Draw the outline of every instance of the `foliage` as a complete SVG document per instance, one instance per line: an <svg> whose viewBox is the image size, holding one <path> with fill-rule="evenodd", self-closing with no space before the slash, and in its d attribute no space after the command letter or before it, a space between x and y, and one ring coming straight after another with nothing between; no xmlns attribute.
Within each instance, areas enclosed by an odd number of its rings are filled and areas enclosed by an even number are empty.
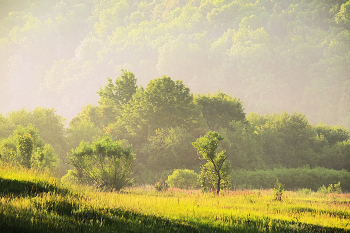
<svg viewBox="0 0 350 233"><path fill-rule="evenodd" d="M97 127L91 122L84 119L85 120L78 121L75 123L71 122L69 127L67 130L67 134L66 138L67 144L67 148L71 149L75 148L79 145L81 141L90 142L90 144L97 135L98 135L99 131Z"/></svg>
<svg viewBox="0 0 350 233"><path fill-rule="evenodd" d="M131 150L130 146L123 148L122 141L113 142L109 135L105 135L101 138L99 138L91 143L92 144L82 141L76 149L71 151L68 156L71 164L75 167L74 173L81 182L85 181L89 181L98 186L111 188L119 190L123 187L131 184L132 180L130 177L131 173L131 164L134 159L134 155Z"/></svg>
<svg viewBox="0 0 350 233"><path fill-rule="evenodd" d="M0 107L6 112L12 109L18 109L24 100L30 106L54 106L69 119L76 115L80 108L88 103L97 102L96 96L91 95L107 78L128 75L127 70L131 68L144 84L155 77L166 74L176 79L180 79L196 93L204 93L222 90L226 93L231 93L243 100L248 111L262 114L268 112L296 111L305 113L312 123L324 122L349 126L349 83L347 78L349 71L349 2L344 0L334 1L304 1L300 0L286 1L265 1L246 2L237 0L229 1L167 1L163 2L139 1L77 1L61 2L56 1L19 4L15 2L5 1L1 11L0 45L1 50L0 69L4 75L0 81ZM108 103L104 103L105 111L111 113L115 110ZM113 116L109 116L103 124L107 126Z"/></svg>
<svg viewBox="0 0 350 233"><path fill-rule="evenodd" d="M100 88L99 92L98 93L100 97L100 105L103 105L103 100L104 102L107 98L113 101L115 105L119 108L124 105L131 99L132 99L133 94L136 93L137 88L135 75L131 72L127 70L122 70L122 72L121 77L117 77L115 81L115 86L110 78L108 78L108 83L104 88Z"/></svg>
<svg viewBox="0 0 350 233"><path fill-rule="evenodd" d="M117 77L115 80L115 85L113 84L112 79L108 78L108 84L103 88L100 87L98 93L100 97L99 103L100 107L100 114L102 117L102 125L106 126L111 123L115 122L116 117L121 114L122 110L122 106L126 105L132 97L136 92L137 88L135 75L131 72L127 70L122 70L121 77Z"/></svg>
<svg viewBox="0 0 350 233"><path fill-rule="evenodd" d="M160 182L156 182L154 186L156 190L160 192L161 191L166 191L168 188L167 183L164 181L158 181Z"/></svg>
<svg viewBox="0 0 350 233"><path fill-rule="evenodd" d="M317 190L317 192L319 192L323 194L331 194L329 193L341 194L342 192L340 184L340 182L339 182L335 184L329 184L327 188L325 185L320 186Z"/></svg>
<svg viewBox="0 0 350 233"><path fill-rule="evenodd" d="M142 123L147 125L148 131L151 132L159 128L179 127L192 128L196 127L198 124L198 120L200 113L193 100L193 96L188 88L179 80L174 81L169 77L164 76L161 78L157 78L150 81L145 89L146 90L140 89L133 98L124 109L123 118L127 123L127 127L136 127L130 124L132 120L135 122L135 117L141 117Z"/></svg>
<svg viewBox="0 0 350 233"><path fill-rule="evenodd" d="M274 192L275 200L278 201L282 201L282 197L284 190L284 185L283 185L277 180L274 186Z"/></svg>
<svg viewBox="0 0 350 233"><path fill-rule="evenodd" d="M350 62L349 1L302 0L284 1L197 0L175 1L130 1L108 0L102 2L93 0L19 2L6 0L1 8L0 35L0 108L3 112L19 109L0 117L0 136L1 140L9 137L19 124L26 128L30 123L35 126L44 142L50 144L60 158L58 166L62 176L68 167L64 164L68 150L79 145L80 141L90 142L104 132L111 133L114 140L127 140L132 146L137 158L134 165L141 168L138 177L148 177L152 185L163 169L190 168L195 164L189 142L210 130L216 130L225 138L221 144L233 169L255 169L294 168L308 166L350 171L349 131L340 126L329 126L334 123L350 127L350 97L349 66ZM8 140L9 150L2 154L3 159L18 156L16 144ZM57 115L55 109L35 108L35 106L54 106L60 114L72 120L66 132L63 117ZM257 112L244 118L243 101L246 112ZM147 88L136 86L136 77ZM97 107L85 104L89 103L99 103ZM20 109L23 105L35 110ZM266 112L278 114L260 116ZM114 80L108 78L106 85L106 77L118 77ZM321 121L327 123L313 126ZM92 95L99 90L99 95Z"/></svg>
<svg viewBox="0 0 350 233"><path fill-rule="evenodd" d="M180 167L187 166L187 167L195 165L196 154L192 147L190 143L194 138L189 131L182 127L172 128L164 129L160 128L155 131L154 134L148 137L148 142L144 144L138 158L140 163L145 163L150 170L157 171L172 170Z"/></svg>
<svg viewBox="0 0 350 233"><path fill-rule="evenodd" d="M339 181L337 184L329 184L328 191L330 193L336 193L340 194L342 193L340 183Z"/></svg>
<svg viewBox="0 0 350 233"><path fill-rule="evenodd" d="M253 171L241 170L235 170L231 172L231 178L232 186L237 189L241 188L258 189L272 189L274 188L273 184L275 183L277 179L284 184L284 190L297 190L302 188L306 188L315 191L320 187L324 185L326 190L329 184L335 184L340 181L342 185L342 190L346 192L350 190L350 185L347 184L350 179L350 172L343 170L339 171L335 170L318 167L310 169L309 167L304 167L302 168L293 168L289 169L283 168L276 168L272 170L257 170Z"/></svg>
<svg viewBox="0 0 350 233"><path fill-rule="evenodd" d="M34 145L34 141L31 135L28 133L29 134L19 135L18 136L18 147L17 145L19 155L22 157L21 162L21 163L24 167L29 168L31 167L31 158L33 153Z"/></svg>
<svg viewBox="0 0 350 233"><path fill-rule="evenodd" d="M199 154L202 155L201 159L208 160L206 164L202 166L200 178L203 191L212 190L216 190L216 193L219 194L221 188L225 189L230 188L230 184L229 175L230 171L229 167L229 163L226 162L226 151L221 151L218 155L216 152L219 142L223 139L218 133L210 130L207 134L193 142L192 144ZM222 188L221 185L221 180L222 182Z"/></svg>
<svg viewBox="0 0 350 233"><path fill-rule="evenodd" d="M36 154L35 159L36 167L50 169L57 168L57 172L62 174L66 168L65 161L67 150L66 142L65 138L66 134L65 129L65 119L56 113L56 109L50 108L38 107L31 111L24 108L11 112L6 115L6 120L10 126L17 125L17 130L20 125L23 129L28 128L30 134L33 136L34 131L36 136L34 136L36 147L40 147L39 152L35 147L33 154ZM48 154L46 156L42 156L43 151ZM33 126L35 130L29 130ZM16 131L16 127L13 127L14 132ZM46 147L45 144L51 145ZM24 132L18 133L22 135Z"/></svg>
<svg viewBox="0 0 350 233"><path fill-rule="evenodd" d="M224 93L220 91L216 92L218 93L203 95L196 95L195 98L196 103L202 108L202 113L205 120L210 130L217 130L221 128L228 128L230 122L235 121L245 121L245 115L242 102L236 98L232 98L231 96Z"/></svg>
<svg viewBox="0 0 350 233"><path fill-rule="evenodd" d="M199 186L198 179L198 174L196 174L193 170L183 169L175 169L173 172L168 178L166 182L170 187L171 188L176 187L174 188L189 189L194 189L198 187Z"/></svg>
<svg viewBox="0 0 350 233"><path fill-rule="evenodd" d="M38 135L38 130L31 125L26 126L28 127L22 127L20 124L13 133L7 138L0 141L0 159L4 162L10 163L14 165L21 165L27 168L32 168L52 170L56 168L58 160L58 156L57 156L53 147L49 144L45 144L42 138Z"/></svg>

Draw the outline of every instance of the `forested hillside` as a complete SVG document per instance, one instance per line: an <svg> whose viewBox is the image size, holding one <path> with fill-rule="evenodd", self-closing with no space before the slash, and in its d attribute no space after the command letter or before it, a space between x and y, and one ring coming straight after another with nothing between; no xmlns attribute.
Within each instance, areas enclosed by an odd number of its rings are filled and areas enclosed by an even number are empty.
<svg viewBox="0 0 350 233"><path fill-rule="evenodd" d="M239 171L249 171L270 170L269 180L273 177L289 177L287 173L293 173L293 169L302 168L307 177L307 170L317 171L320 166L328 178L312 176L315 181L301 183L321 183L328 179L335 183L344 179L342 175L350 172L350 132L344 127L321 124L312 125L304 114L284 112L280 114L262 115L255 113L245 114L243 103L238 99L219 91L214 93L195 95L179 80L175 81L166 76L150 80L146 87L138 86L136 76L131 71L123 70L121 76L114 79L107 79L105 86L99 89L98 94L100 98L97 105L88 104L70 121L67 130L63 118L52 109L38 107L32 111L20 109L0 117L0 161L26 167L55 172L59 176L64 176L63 180L71 182L79 181L87 184L104 185L114 183L113 187L118 189L130 183L147 184L166 179L175 169L192 169L198 172L203 163L197 153L199 144L194 148L194 142L208 132L217 131L220 135L213 133L221 142L215 146L222 155L226 165L226 171L233 172L233 177L243 177ZM302 184L297 180L289 186L294 187ZM245 181L235 179L235 184ZM345 170L338 173L333 170Z"/></svg>
<svg viewBox="0 0 350 233"><path fill-rule="evenodd" d="M194 94L220 91L242 99L246 112L266 113L303 112L312 124L317 124L321 121L327 124L337 124L350 127L350 0L231 0L152 0L137 1L123 0L52 0L48 1L42 0L23 1L17 0L1 0L0 5L0 111L4 114L24 106L30 109L40 106L57 108L58 114L70 120L88 103L97 104L99 97L96 92L105 85L107 77L114 79L122 74L121 68L131 70L137 78L139 85L146 86L149 81L165 75L174 80L181 80Z"/></svg>

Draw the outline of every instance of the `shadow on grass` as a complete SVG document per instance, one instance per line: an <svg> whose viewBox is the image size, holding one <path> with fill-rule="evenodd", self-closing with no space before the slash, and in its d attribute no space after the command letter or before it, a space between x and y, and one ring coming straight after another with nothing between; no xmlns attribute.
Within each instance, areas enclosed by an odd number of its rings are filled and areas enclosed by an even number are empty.
<svg viewBox="0 0 350 233"><path fill-rule="evenodd" d="M337 228L326 228L315 225L284 221L275 220L271 226L268 218L256 220L250 219L239 220L228 217L218 221L210 220L207 223L200 219L188 219L172 220L152 215L147 215L122 209L98 208L89 206L80 199L69 197L68 198L46 199L35 198L38 194L46 192L53 192L66 195L70 192L65 189L60 189L46 183L38 183L5 179L0 178L0 197L4 195L19 197L31 197L32 208L22 208L5 201L0 201L0 232L22 232L20 233L33 232L37 233L46 232L54 233L59 232L142 232L149 233L155 232L159 233L168 232L189 232L193 233L212 232L220 233L223 232L347 232L346 230Z"/></svg>
<svg viewBox="0 0 350 233"><path fill-rule="evenodd" d="M310 225L298 223L293 223L285 221L275 221L272 227L265 222L259 221L237 221L227 225L216 224L212 222L205 223L194 219L184 220L171 220L151 215L147 215L121 209L110 209L74 208L67 212L60 211L60 209L64 209L61 204L65 206L68 204L59 202L53 207L49 213L46 208L33 210L17 210L8 204L0 204L0 224L2 232L37 232L35 233L48 232L52 233L59 232L135 232L148 233L155 232L159 233L168 232L189 232L193 233L210 232L222 233L231 232L348 232L344 229L334 228L326 228L315 225Z"/></svg>
<svg viewBox="0 0 350 233"><path fill-rule="evenodd" d="M54 192L58 194L65 195L69 194L69 190L61 188L58 188L45 182L39 182L21 181L9 179L6 179L0 178L0 195L3 196L9 195L22 197L29 196L31 197L36 196L41 193Z"/></svg>

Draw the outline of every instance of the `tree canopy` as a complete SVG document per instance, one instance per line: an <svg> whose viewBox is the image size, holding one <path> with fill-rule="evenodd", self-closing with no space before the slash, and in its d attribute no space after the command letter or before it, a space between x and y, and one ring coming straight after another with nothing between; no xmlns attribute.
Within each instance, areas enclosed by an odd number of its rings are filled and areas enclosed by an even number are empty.
<svg viewBox="0 0 350 233"><path fill-rule="evenodd" d="M54 106L61 115L70 120L88 103L97 104L99 97L91 94L104 84L106 77L131 77L126 70L132 70L144 87L152 79L165 75L181 81L195 93L215 92L219 89L242 100L247 111L261 114L287 111L303 112L314 125L320 122L350 126L349 63L350 40L349 13L349 0L328 1L322 0L293 0L277 1L273 0L245 1L237 0L143 1L108 0L100 2L94 0L54 1L37 1L18 4L18 1L2 1L0 9L0 68L2 75L0 79L0 109L3 114L24 105L31 109L37 106ZM126 88L128 95L119 100L125 104L135 89L132 84L130 90ZM114 97L126 94L113 89ZM112 83L117 87L128 83ZM111 110L106 102L104 110Z"/></svg>

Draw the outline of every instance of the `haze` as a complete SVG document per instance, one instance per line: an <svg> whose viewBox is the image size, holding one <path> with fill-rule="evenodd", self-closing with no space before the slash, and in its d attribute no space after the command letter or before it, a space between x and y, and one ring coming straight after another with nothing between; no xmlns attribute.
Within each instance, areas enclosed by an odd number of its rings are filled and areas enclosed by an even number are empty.
<svg viewBox="0 0 350 233"><path fill-rule="evenodd" d="M220 91L241 99L244 103L245 112L269 113L294 112L305 113L311 123L339 124L350 128L350 34L349 1L307 0L289 0L285 1L269 0L254 1L196 0L138 1L88 0L52 1L36 0L30 1L0 0L0 113L5 114L23 107L30 109L40 106L57 109L58 114L70 120L88 103L97 104L99 97L96 92L107 83L107 76L113 79L120 75L122 69L127 69L134 73L139 85L145 86L152 79L166 75L175 80L182 80L192 93L204 93Z"/></svg>

